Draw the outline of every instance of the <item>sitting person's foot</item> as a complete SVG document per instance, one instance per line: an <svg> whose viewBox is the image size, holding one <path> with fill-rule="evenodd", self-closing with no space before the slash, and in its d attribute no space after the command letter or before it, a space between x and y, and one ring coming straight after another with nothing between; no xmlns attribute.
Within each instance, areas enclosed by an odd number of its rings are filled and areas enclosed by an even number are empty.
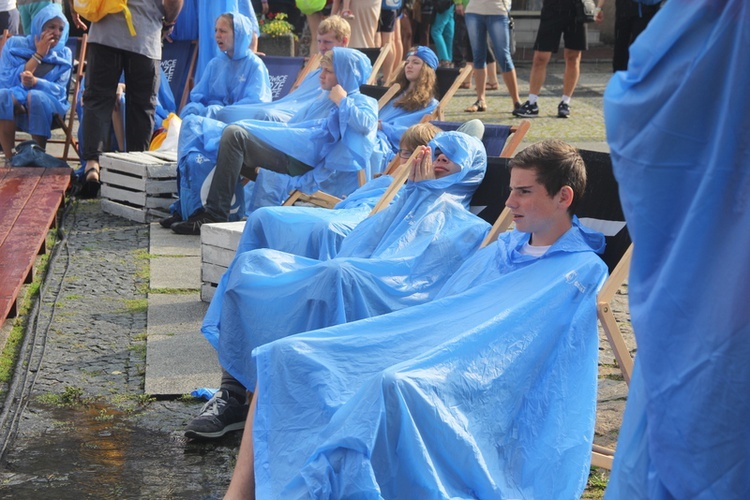
<svg viewBox="0 0 750 500"><path fill-rule="evenodd" d="M192 439L198 438L213 439L221 437L228 432L244 429L249 407L247 403L241 403L226 390L218 390L202 408L200 415L192 420L185 428L185 436Z"/></svg>
<svg viewBox="0 0 750 500"><path fill-rule="evenodd" d="M200 235L201 231L201 225L220 222L205 211L201 210L184 221L176 222L170 226L173 231L178 234L189 235Z"/></svg>
<svg viewBox="0 0 750 500"><path fill-rule="evenodd" d="M158 222L163 228L170 229L173 224L182 221L181 213L177 212L167 217L162 219Z"/></svg>
<svg viewBox="0 0 750 500"><path fill-rule="evenodd" d="M98 197L101 185L100 178L100 170L98 165L85 169L83 184L82 182L80 191L78 193L78 197L84 199L92 199Z"/></svg>

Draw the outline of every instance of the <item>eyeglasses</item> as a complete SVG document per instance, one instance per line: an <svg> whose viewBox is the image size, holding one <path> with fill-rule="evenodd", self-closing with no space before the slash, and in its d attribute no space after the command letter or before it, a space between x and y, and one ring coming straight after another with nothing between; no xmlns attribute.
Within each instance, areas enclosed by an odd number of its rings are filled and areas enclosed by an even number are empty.
<svg viewBox="0 0 750 500"><path fill-rule="evenodd" d="M398 152L399 157L402 159L409 159L411 156L414 150L400 149Z"/></svg>

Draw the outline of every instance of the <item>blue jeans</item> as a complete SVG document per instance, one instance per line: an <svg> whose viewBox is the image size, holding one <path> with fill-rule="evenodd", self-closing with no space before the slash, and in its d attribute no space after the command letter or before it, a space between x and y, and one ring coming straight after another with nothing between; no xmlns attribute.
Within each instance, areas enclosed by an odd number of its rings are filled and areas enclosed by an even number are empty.
<svg viewBox="0 0 750 500"><path fill-rule="evenodd" d="M503 73L513 70L514 66L510 50L510 34L508 17L503 15L482 15L467 13L465 18L474 60L474 68L483 69L486 65L487 43L487 35L489 34L497 61Z"/></svg>
<svg viewBox="0 0 750 500"><path fill-rule="evenodd" d="M431 36L435 45L438 58L441 61L452 61L453 57L452 51L453 47L454 29L454 8L453 4L447 11L441 13L437 13L434 21L431 27Z"/></svg>

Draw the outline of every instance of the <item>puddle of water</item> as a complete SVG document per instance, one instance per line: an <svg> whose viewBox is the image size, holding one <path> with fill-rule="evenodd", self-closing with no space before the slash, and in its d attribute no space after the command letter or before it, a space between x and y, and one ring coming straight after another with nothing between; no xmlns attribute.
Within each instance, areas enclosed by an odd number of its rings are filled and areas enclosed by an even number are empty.
<svg viewBox="0 0 750 500"><path fill-rule="evenodd" d="M242 433L234 433L214 442L186 442L179 427L180 419L172 409L174 402L155 402L139 414L125 414L111 407L103 405L69 408L51 408L31 405L24 414L23 430L6 456L0 476L0 498L54 498L62 500L88 498L221 498L226 490Z"/></svg>

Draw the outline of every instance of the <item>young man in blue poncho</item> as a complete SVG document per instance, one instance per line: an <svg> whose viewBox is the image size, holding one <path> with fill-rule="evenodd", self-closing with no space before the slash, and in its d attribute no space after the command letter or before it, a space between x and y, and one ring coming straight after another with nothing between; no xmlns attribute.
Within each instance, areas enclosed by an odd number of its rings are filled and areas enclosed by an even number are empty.
<svg viewBox="0 0 750 500"><path fill-rule="evenodd" d="M302 109L287 123L247 120L226 127L222 133L216 163L205 204L205 210L199 210L184 221L172 224L171 229L179 234L199 234L201 224L229 220L232 203L241 175L255 181L259 170L271 170L283 176L286 184L306 189L321 189L340 196L353 192L358 185L358 171L368 172L377 128L377 104L375 100L360 93L359 88L371 71L371 64L364 54L353 49L335 48L321 60L320 86L325 93ZM187 203L184 189L181 193L181 203Z"/></svg>
<svg viewBox="0 0 750 500"><path fill-rule="evenodd" d="M31 34L25 37L11 37L4 45L0 59L0 143L7 163L13 158L15 132L17 127L31 134L33 139L43 148L51 134L51 124L55 114L64 115L69 108L67 90L72 64L71 50L65 46L68 36L68 23L59 5L48 5L36 14L33 20Z"/></svg>
<svg viewBox="0 0 750 500"><path fill-rule="evenodd" d="M251 43L256 33L256 28L249 18L241 14L225 12L215 20L215 38L220 54L210 60L195 86L190 93L190 100L180 112L181 118L185 119L192 115L214 118L223 107L233 104L267 103L271 101L271 89L268 71L262 61L251 49Z"/></svg>
<svg viewBox="0 0 750 500"><path fill-rule="evenodd" d="M320 261L268 249L254 250L237 256L222 280L225 292L216 295L206 315L202 331L219 352L219 360L225 371L222 388L188 427L186 434L190 437L219 437L232 422L234 429L241 428L244 420L240 402L244 399L245 388L255 387L255 366L250 353L253 348L287 335L382 314L430 300L461 263L476 250L489 227L487 223L470 213L462 203L470 198L483 178L486 165L484 146L476 139L459 132L439 133L423 151L400 198L386 209L360 223L344 240L336 258ZM243 416L240 422L226 421L238 415ZM209 431L218 427L221 433Z"/></svg>
<svg viewBox="0 0 750 500"><path fill-rule="evenodd" d="M373 318L296 335L261 346L254 351L258 377L253 406L257 405L253 424L246 426L234 475L226 498L481 498L579 498L588 477L595 413L598 349L595 298L608 270L596 253L603 249L604 237L581 226L571 212L585 188L585 169L576 149L558 141L546 141L528 147L511 161L511 194L506 203L512 211L517 230L500 235L498 241L482 249L462 265L432 302Z"/></svg>

